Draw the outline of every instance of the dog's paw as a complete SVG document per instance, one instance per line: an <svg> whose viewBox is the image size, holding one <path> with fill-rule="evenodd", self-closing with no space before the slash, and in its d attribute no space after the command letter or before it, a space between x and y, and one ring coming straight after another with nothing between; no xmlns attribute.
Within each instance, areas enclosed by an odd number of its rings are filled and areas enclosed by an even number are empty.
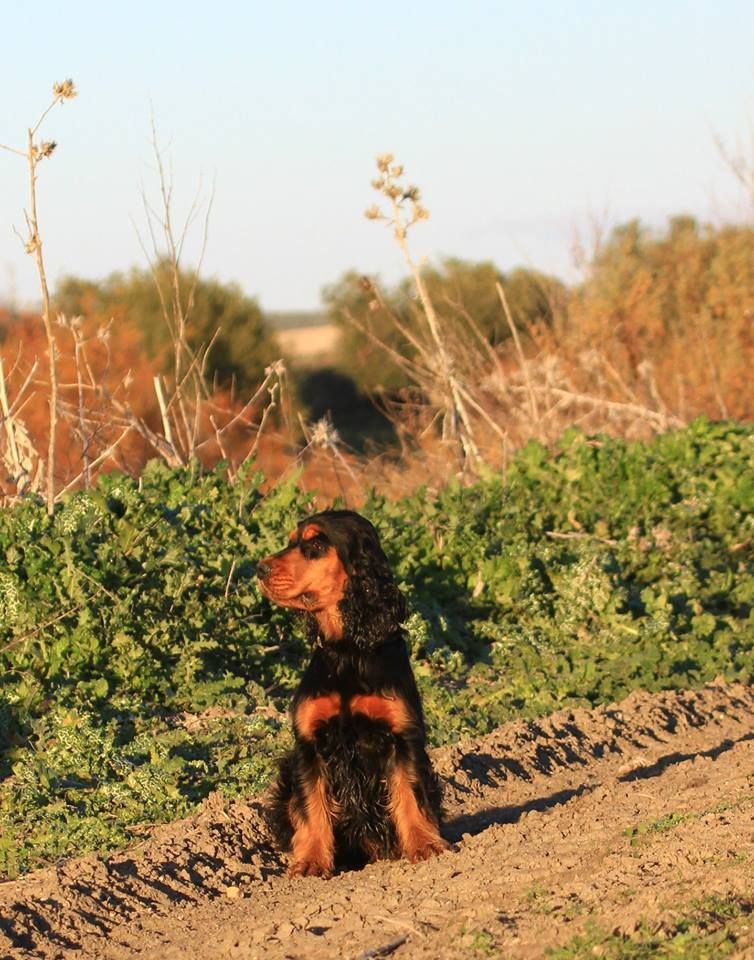
<svg viewBox="0 0 754 960"><path fill-rule="evenodd" d="M421 842L411 846L405 853L407 859L413 863L430 859L441 854L450 848L450 844L446 842L443 838L438 835L437 836L428 838L423 838Z"/></svg>
<svg viewBox="0 0 754 960"><path fill-rule="evenodd" d="M327 878L332 877L333 865L324 858L304 857L294 860L290 865L288 873L289 877L307 876L317 876Z"/></svg>

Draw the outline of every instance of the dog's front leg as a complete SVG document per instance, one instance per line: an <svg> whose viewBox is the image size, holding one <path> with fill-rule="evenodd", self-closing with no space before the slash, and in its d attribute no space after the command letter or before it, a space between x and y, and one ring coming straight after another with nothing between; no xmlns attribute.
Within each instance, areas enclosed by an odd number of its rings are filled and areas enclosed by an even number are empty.
<svg viewBox="0 0 754 960"><path fill-rule="evenodd" d="M334 865L334 841L333 822L336 812L335 806L328 794L326 780L315 763L304 773L289 804L289 814L293 828L292 847L292 859L289 871L289 876L331 876Z"/></svg>
<svg viewBox="0 0 754 960"><path fill-rule="evenodd" d="M441 836L438 825L431 816L423 811L417 799L415 787L417 777L410 762L398 759L388 779L389 809L395 827L401 854L413 863L442 853L449 846Z"/></svg>

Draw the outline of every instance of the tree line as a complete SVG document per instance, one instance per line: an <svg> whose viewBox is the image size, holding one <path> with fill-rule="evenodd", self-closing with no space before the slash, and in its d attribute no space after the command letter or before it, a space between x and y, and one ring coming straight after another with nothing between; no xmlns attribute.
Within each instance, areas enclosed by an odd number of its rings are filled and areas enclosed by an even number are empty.
<svg viewBox="0 0 754 960"><path fill-rule="evenodd" d="M526 267L504 272L490 261L473 262L451 257L423 269L425 281L439 316L449 329L464 324L497 349L511 336L501 310L495 283L503 284L514 321L524 336L544 327L563 340L578 336L614 339L624 363L637 368L649 347L677 334L692 336L702 323L737 335L750 328L754 299L754 230L746 226L705 227L690 217L678 216L662 231L654 231L635 220L616 228L596 250L582 281L569 287L556 277ZM389 354L393 351L411 357L411 333L421 321L420 309L409 278L387 288L374 278L352 269L322 291L327 320L339 326L340 335L333 366L364 391L392 391L404 385L404 375ZM268 364L281 352L259 304L236 284L195 277L190 270L181 271L182 296L192 292L189 341L194 350L213 340L205 372L210 383L245 391L255 388ZM98 281L69 276L60 282L54 296L56 309L68 316L82 316L87 323L133 327L148 359L158 363L169 355L170 333L165 324L158 286L151 271L134 268ZM398 319L398 325L388 320L388 312Z"/></svg>

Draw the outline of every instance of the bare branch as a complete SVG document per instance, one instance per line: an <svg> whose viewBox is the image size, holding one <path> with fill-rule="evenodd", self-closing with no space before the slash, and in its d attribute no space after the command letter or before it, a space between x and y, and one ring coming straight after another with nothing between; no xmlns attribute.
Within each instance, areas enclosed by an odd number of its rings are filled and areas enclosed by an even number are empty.
<svg viewBox="0 0 754 960"><path fill-rule="evenodd" d="M1 149L19 156L26 159L27 155L24 151L8 146L4 144L0 144L0 149Z"/></svg>
<svg viewBox="0 0 754 960"><path fill-rule="evenodd" d="M62 498L65 494L75 488L79 481L83 479L86 483L87 477L99 466L109 458L110 458L128 434L131 428L130 423L122 431L115 441L114 441L100 454L86 466L86 470L83 470L66 485L57 495L58 500Z"/></svg>
<svg viewBox="0 0 754 960"><path fill-rule="evenodd" d="M497 282L496 287L507 322L512 334L518 356L521 369L526 383L532 421L535 425L539 423L539 411L530 376L529 371L528 363L522 349L517 329L512 317L504 290L501 284Z"/></svg>

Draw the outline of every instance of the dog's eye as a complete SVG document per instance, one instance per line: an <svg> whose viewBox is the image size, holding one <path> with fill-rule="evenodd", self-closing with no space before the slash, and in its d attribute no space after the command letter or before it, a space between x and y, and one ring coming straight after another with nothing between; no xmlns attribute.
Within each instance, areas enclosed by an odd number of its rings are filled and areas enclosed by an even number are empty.
<svg viewBox="0 0 754 960"><path fill-rule="evenodd" d="M315 559L323 556L327 551L329 545L319 537L315 538L301 543L301 551L304 557L308 559Z"/></svg>

